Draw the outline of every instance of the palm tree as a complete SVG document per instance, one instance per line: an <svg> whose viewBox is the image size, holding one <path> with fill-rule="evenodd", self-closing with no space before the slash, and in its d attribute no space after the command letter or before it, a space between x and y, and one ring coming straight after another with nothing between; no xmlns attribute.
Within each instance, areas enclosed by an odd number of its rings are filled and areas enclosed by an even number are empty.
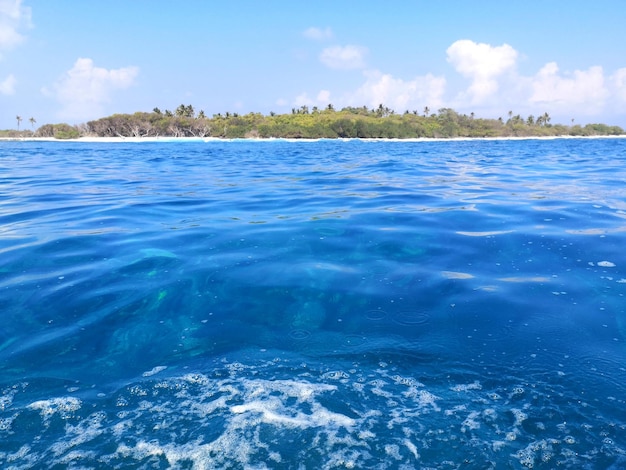
<svg viewBox="0 0 626 470"><path fill-rule="evenodd" d="M31 123L31 127L33 128L34 131L34 125L36 122L35 118L34 117L30 117L32 118L29 118L29 122Z"/></svg>
<svg viewBox="0 0 626 470"><path fill-rule="evenodd" d="M430 112L430 108L427 106L425 106L424 109L424 116L427 117L428 117L428 116Z"/></svg>
<svg viewBox="0 0 626 470"><path fill-rule="evenodd" d="M17 130L19 131L20 124L22 120L22 117L18 115L16 116L17 124Z"/></svg>

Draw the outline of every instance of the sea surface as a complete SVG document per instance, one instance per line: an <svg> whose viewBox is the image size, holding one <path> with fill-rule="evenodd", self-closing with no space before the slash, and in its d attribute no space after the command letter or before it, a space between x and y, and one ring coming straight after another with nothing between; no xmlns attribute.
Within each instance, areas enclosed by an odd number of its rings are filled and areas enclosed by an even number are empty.
<svg viewBox="0 0 626 470"><path fill-rule="evenodd" d="M0 142L0 468L282 469L457 469L522 468L626 469L626 139L512 140L508 141L217 141L121 143Z"/></svg>

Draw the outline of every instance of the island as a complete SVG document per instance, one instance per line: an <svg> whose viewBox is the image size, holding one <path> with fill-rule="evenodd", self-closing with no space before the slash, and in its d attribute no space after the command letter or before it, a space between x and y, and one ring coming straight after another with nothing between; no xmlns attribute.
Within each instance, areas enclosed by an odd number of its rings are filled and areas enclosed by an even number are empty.
<svg viewBox="0 0 626 470"><path fill-rule="evenodd" d="M207 117L203 111L196 112L193 106L182 104L173 111L155 108L150 112L136 112L132 114L115 114L78 125L61 124L46 124L35 130L0 131L0 138L40 138L73 139L84 137L134 138L183 137L232 139L241 138L279 138L302 139L339 138L388 139L547 137L571 136L576 137L601 136L623 136L626 132L620 127L600 123L583 125L575 124L552 124L548 113L523 117L510 111L506 117L490 118L475 117L474 113L462 114L450 108L442 108L433 113L427 106L422 110L409 110L399 113L381 104L377 108L359 107L346 107L337 111L331 103L325 108L303 106L291 109L291 113L279 114L272 112L266 115L252 112L245 114L226 112Z"/></svg>

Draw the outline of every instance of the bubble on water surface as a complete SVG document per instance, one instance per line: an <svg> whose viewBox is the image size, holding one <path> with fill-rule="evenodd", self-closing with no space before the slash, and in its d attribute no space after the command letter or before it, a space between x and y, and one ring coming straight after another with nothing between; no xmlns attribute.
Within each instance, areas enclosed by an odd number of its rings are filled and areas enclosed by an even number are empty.
<svg viewBox="0 0 626 470"><path fill-rule="evenodd" d="M346 335L345 338L344 342L345 346L349 348L363 345L367 340L366 336L354 334L349 334L351 335Z"/></svg>
<svg viewBox="0 0 626 470"><path fill-rule="evenodd" d="M44 423L48 423L51 417L57 414L64 419L74 416L75 412L81 408L83 402L79 399L74 397L60 397L51 399L36 401L27 406L29 409L38 411L40 413Z"/></svg>
<svg viewBox="0 0 626 470"><path fill-rule="evenodd" d="M617 266L612 262L608 261L601 261L597 262L597 265L601 267L613 267Z"/></svg>
<svg viewBox="0 0 626 470"><path fill-rule="evenodd" d="M579 410L579 419L589 426L562 426L562 417L577 400L569 395L557 405L555 399L563 389L535 381L529 394L519 383L507 389L505 383L484 382L462 374L450 377L450 369L437 375L438 367L420 368L421 381L413 376L414 366L400 372L395 364L372 369L356 362L343 369L318 370L309 363L278 357L266 361L222 360L206 373L197 372L159 379L149 377L96 399L82 400L70 396L37 401L24 408L14 405L28 389L15 391L10 411L10 423L0 429L0 437L5 444L0 450L0 459L21 466L46 461L51 467L70 464L80 468L104 465L111 467L222 468L232 467L263 468L276 466L291 467L301 463L309 468L396 468L399 461L412 468L439 466L444 455L448 467L455 468L466 462L497 462L502 465L550 468L555 461L567 468L581 468L591 451L609 467L625 450L622 434L623 423L616 417L601 416L599 409ZM29 433L36 432L43 438L33 441L26 453L19 449L25 421L34 411L43 418L29 421ZM542 426L528 426L529 419L533 424L541 419ZM606 440L601 449L595 443ZM149 429L150 439L144 437Z"/></svg>

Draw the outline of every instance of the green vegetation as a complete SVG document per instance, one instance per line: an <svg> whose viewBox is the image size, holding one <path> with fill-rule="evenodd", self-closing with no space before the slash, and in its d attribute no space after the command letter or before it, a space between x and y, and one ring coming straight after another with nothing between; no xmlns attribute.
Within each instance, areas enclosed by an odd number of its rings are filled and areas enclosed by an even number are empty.
<svg viewBox="0 0 626 470"><path fill-rule="evenodd" d="M75 139L80 137L81 133L76 126L71 126L65 123L59 124L47 124L41 127L37 130L36 135L40 137L52 137L58 139Z"/></svg>
<svg viewBox="0 0 626 470"><path fill-rule="evenodd" d="M381 104L377 109L347 107L337 112L331 104L323 109L303 107L292 109L291 114L271 114L250 113L243 115L235 113L217 114L208 119L202 110L197 115L191 105L181 105L173 112L156 108L151 113L117 114L86 123L83 130L86 135L109 137L146 137L151 136L245 138L393 138L399 139L416 138L493 137L503 137L621 135L625 133L620 127L597 124L568 126L550 123L550 116L546 113L538 117L529 116L525 119L510 112L508 120L475 118L473 112L469 115L460 114L449 108L443 108L432 114L427 106L422 115L415 110L398 114Z"/></svg>
<svg viewBox="0 0 626 470"><path fill-rule="evenodd" d="M196 112L192 105L181 105L173 111L154 108L152 112L137 112L133 114L116 114L75 126L64 124L46 124L35 131L3 131L13 133L5 137L53 137L59 139L70 139L82 136L107 137L179 137L254 138L391 138L396 139L419 138L583 136L609 136L626 134L622 128L603 124L571 125L551 124L551 117L546 113L536 117L532 115L524 118L509 111L507 120L476 118L473 113L461 114L449 108L443 108L434 113L426 106L421 114L416 109L399 114L381 104L375 110L364 107L346 107L337 112L331 103L325 108L303 106L294 109L288 114L271 114L250 113L243 115L236 113L215 114L210 118L202 111ZM29 122L34 126L35 121L32 117ZM17 116L18 127L22 119Z"/></svg>

